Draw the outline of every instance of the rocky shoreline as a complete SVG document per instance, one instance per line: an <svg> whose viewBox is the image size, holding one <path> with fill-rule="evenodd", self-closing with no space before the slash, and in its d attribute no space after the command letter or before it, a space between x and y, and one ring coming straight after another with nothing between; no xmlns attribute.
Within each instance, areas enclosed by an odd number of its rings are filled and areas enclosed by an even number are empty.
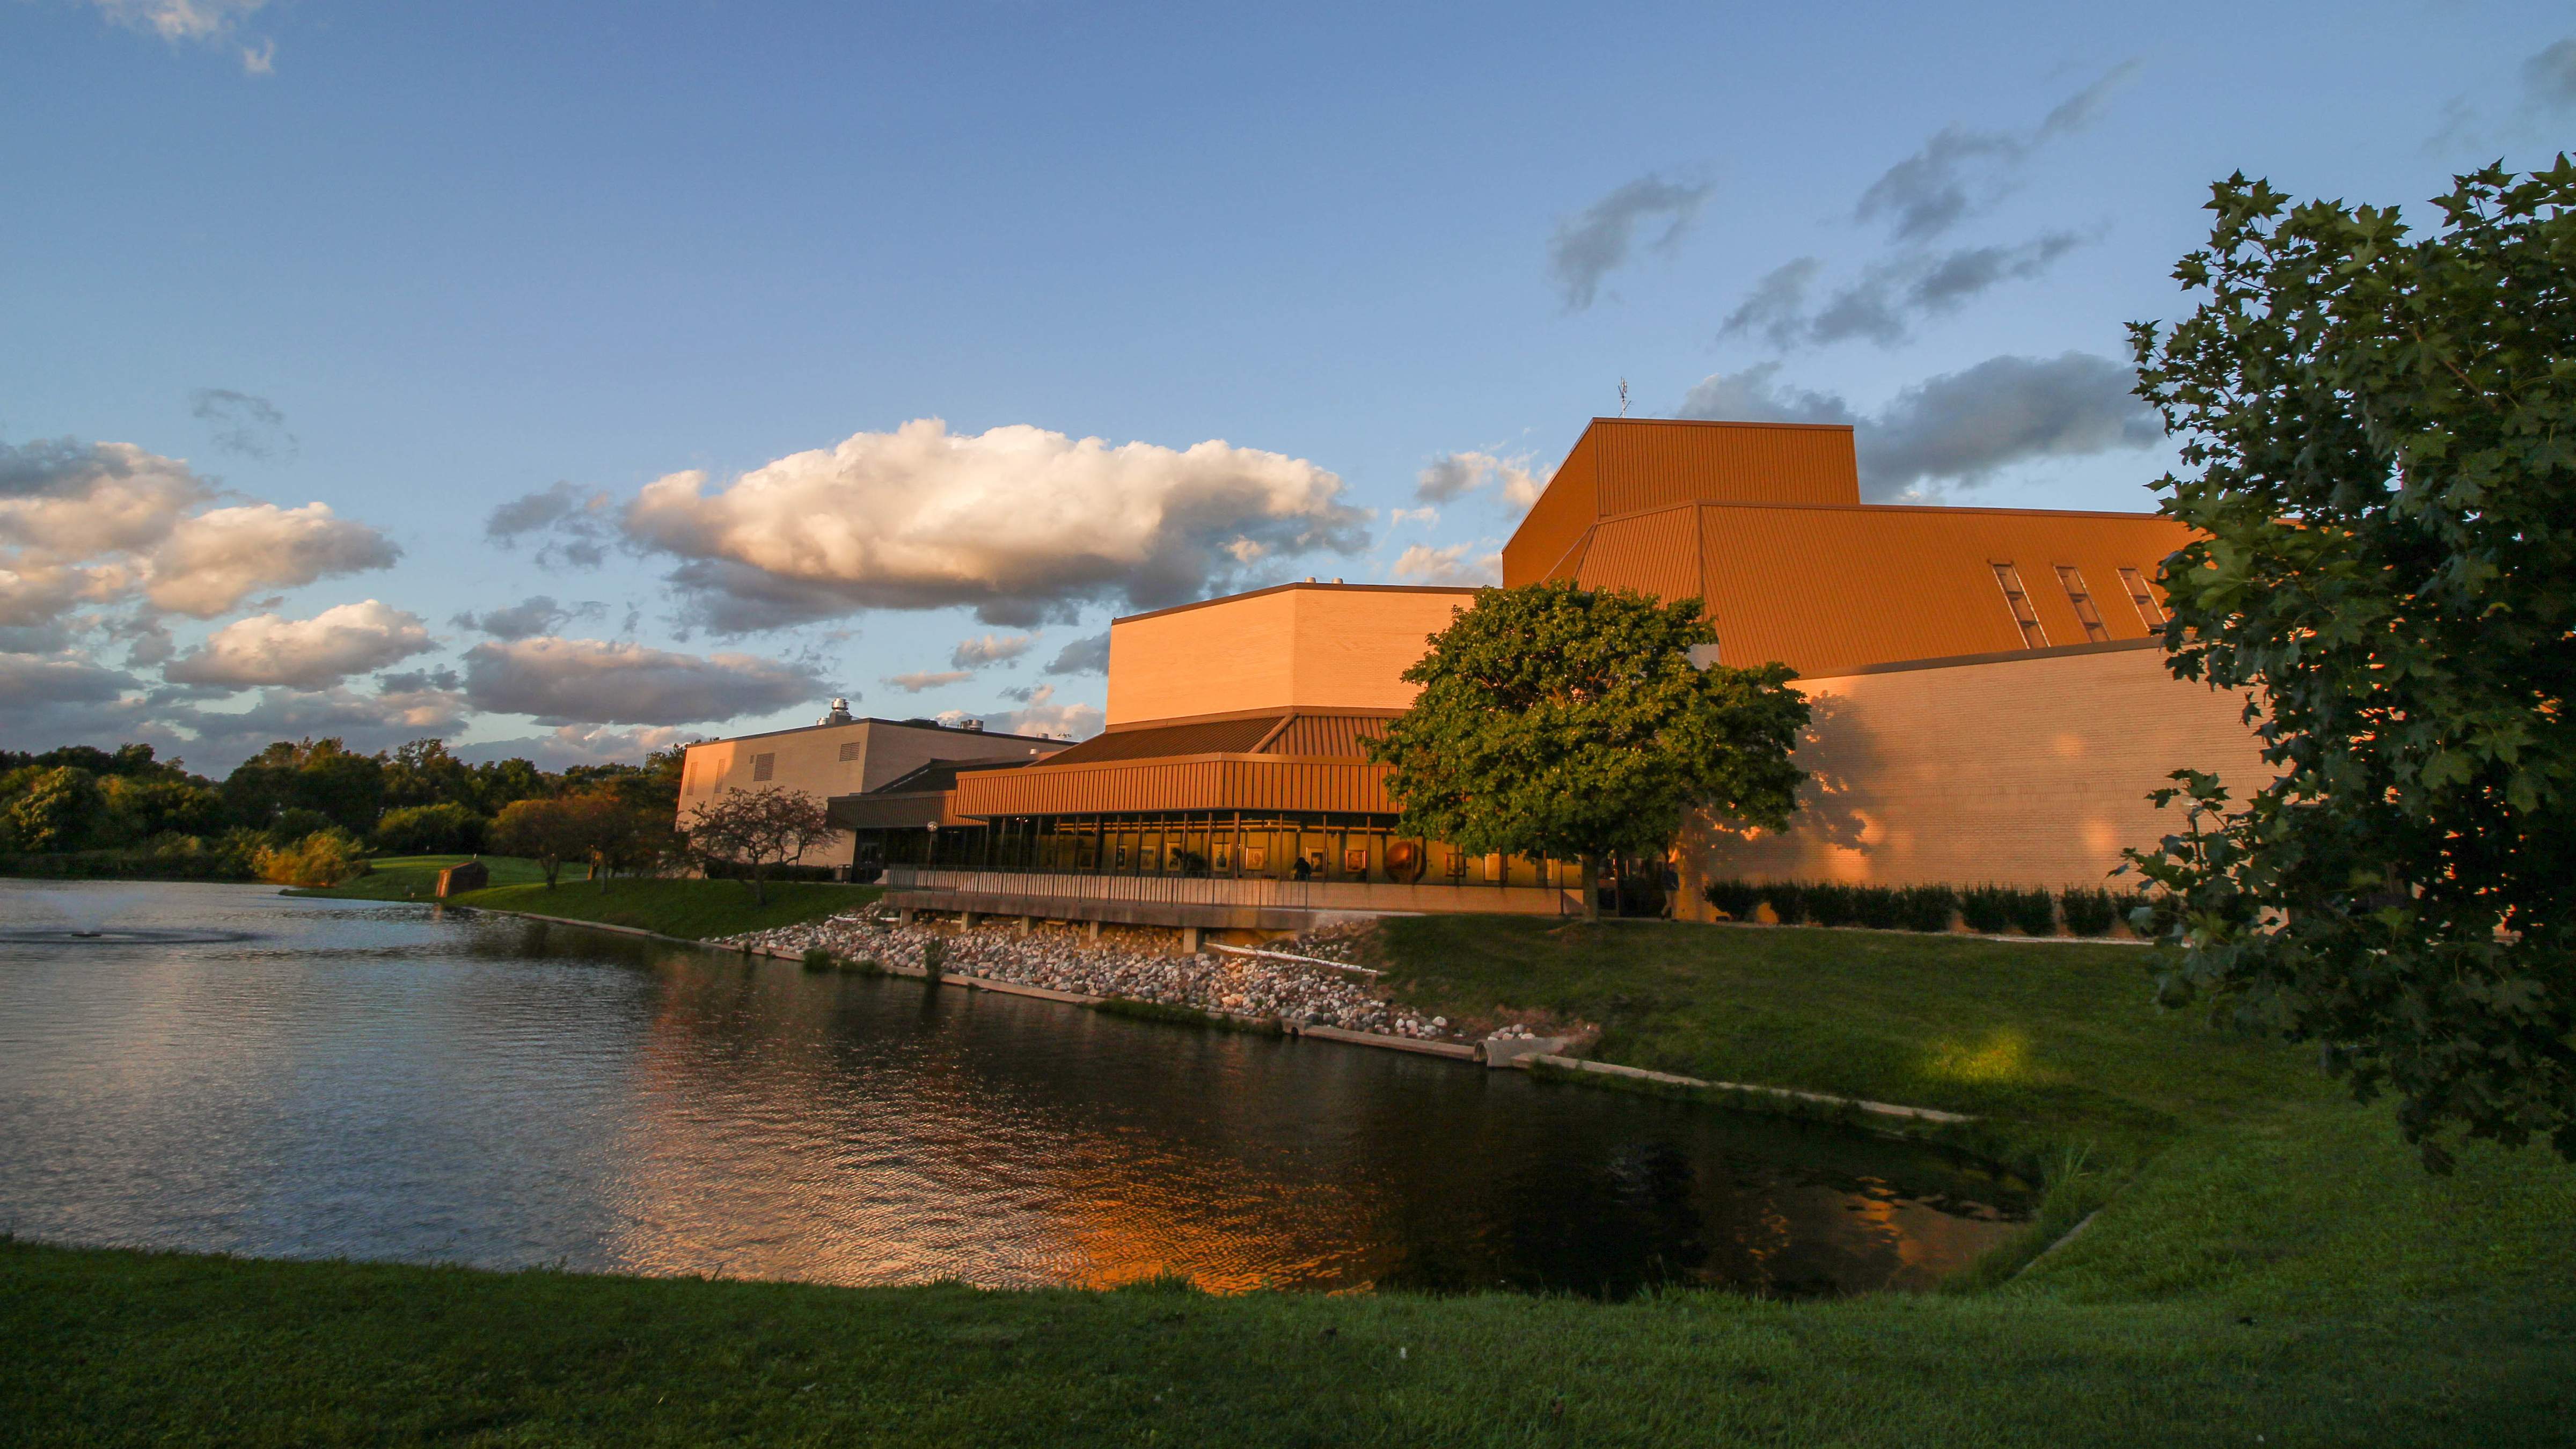
<svg viewBox="0 0 2576 1449"><path fill-rule="evenodd" d="M1070 927L946 929L899 925L878 913L858 913L711 940L708 945L801 953L819 948L838 958L909 970L923 969L926 947L939 942L943 973L1101 997L1120 997L1197 1010L1276 1018L1291 1023L1436 1041L1462 1040L1445 1017L1426 1017L1371 993L1371 978L1308 963L1223 954L1179 955L1093 940ZM1266 945L1263 949L1331 961L1351 959L1353 929L1341 926Z"/></svg>

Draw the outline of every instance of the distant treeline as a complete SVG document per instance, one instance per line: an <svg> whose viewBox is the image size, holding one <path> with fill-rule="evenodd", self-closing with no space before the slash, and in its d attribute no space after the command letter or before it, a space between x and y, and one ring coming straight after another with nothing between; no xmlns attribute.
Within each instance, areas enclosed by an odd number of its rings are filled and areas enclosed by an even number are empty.
<svg viewBox="0 0 2576 1449"><path fill-rule="evenodd" d="M325 833L348 848L403 854L482 851L497 819L523 801L571 801L666 825L676 810L684 745L653 753L640 765L604 764L547 772L522 757L468 765L433 737L374 755L353 752L338 738L275 742L218 781L186 771L179 760L161 761L150 744L126 744L112 751L76 744L37 754L0 750L0 854L16 874L247 878L261 872L260 853L287 850Z"/></svg>

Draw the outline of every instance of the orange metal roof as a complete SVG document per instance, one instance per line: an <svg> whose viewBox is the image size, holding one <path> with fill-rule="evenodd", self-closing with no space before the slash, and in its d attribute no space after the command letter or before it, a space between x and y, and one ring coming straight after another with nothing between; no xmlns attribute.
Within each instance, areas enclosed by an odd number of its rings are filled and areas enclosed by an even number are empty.
<svg viewBox="0 0 2576 1449"><path fill-rule="evenodd" d="M1125 728L1104 733L1052 757L1048 763L1085 764L1105 761L1207 754L1252 752L1280 728L1285 712L1241 718Z"/></svg>
<svg viewBox="0 0 2576 1449"><path fill-rule="evenodd" d="M1697 504L1647 511L1597 523L1578 567L1558 574L1589 586L1642 588L1666 597L1700 596L1719 635L1721 660L1737 666L1782 661L1808 676L1896 661L2018 650L2029 647L1995 572L1997 563L2014 566L2048 646L2092 642L2068 585L2081 585L2108 640L2146 639L2152 626L2133 604L2121 568L2136 569L2161 607L2162 595L2152 584L2163 559L2192 537L2186 525L2155 515L1882 505Z"/></svg>
<svg viewBox="0 0 2576 1449"><path fill-rule="evenodd" d="M1852 429L1848 426L1633 418L1593 418L1503 551L1505 585L1516 585L1551 576L1599 518L1670 504L1707 501L1857 504L1860 500Z"/></svg>
<svg viewBox="0 0 2576 1449"><path fill-rule="evenodd" d="M1081 814L1204 809L1254 809L1388 812L1396 809L1383 784L1390 768L1365 761L1359 741L1382 734L1395 715L1338 711L1137 726L1110 732L1051 759L988 775L960 773L954 809L966 816Z"/></svg>

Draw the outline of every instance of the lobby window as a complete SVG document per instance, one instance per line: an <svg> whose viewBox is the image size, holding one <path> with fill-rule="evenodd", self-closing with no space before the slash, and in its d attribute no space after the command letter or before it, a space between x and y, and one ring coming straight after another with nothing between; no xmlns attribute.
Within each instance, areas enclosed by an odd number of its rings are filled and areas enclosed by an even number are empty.
<svg viewBox="0 0 2576 1449"><path fill-rule="evenodd" d="M753 756L753 782L758 783L772 780L774 773L775 753L762 753Z"/></svg>
<svg viewBox="0 0 2576 1449"><path fill-rule="evenodd" d="M2151 634L2162 632L2167 616L2138 568L2123 567L2119 571L2132 603L2142 622Z"/></svg>
<svg viewBox="0 0 2576 1449"><path fill-rule="evenodd" d="M2014 564L2005 561L1991 564L2013 618L2021 634L2024 648L2042 648L2048 645L2047 637Z"/></svg>
<svg viewBox="0 0 2576 1449"><path fill-rule="evenodd" d="M2108 642L2111 636L2100 616L2079 569L2074 566L2061 564L2053 567L2077 617L2082 624L2089 642Z"/></svg>

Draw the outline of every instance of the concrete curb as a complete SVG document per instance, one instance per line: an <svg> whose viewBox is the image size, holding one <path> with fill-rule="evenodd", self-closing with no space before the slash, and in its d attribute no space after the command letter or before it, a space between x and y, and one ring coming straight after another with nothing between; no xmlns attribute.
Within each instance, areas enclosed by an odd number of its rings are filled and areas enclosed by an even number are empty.
<svg viewBox="0 0 2576 1449"><path fill-rule="evenodd" d="M1875 1115L1948 1124L1964 1124L1977 1120L1972 1116L1933 1109L1895 1105L1795 1089L1713 1081L1602 1062L1545 1054L1527 1059L1560 1069L1653 1082L1682 1088L1769 1095L1837 1107L1847 1107Z"/></svg>

